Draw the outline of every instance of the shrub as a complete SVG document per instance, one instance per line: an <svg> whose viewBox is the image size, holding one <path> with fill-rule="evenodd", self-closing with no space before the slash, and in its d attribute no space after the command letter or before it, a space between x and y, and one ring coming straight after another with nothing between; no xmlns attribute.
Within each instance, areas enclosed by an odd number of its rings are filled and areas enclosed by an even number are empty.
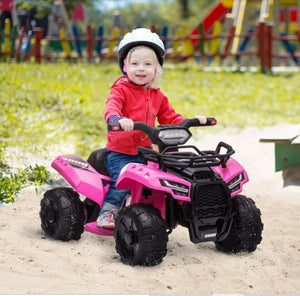
<svg viewBox="0 0 300 296"><path fill-rule="evenodd" d="M10 203L14 202L15 198L19 193L21 189L31 185L40 186L46 183L51 183L51 180L49 179L50 175L46 168L43 166L38 165L32 166L28 166L24 169L17 169L17 172L11 172L9 167L4 161L4 151L0 147L0 202L5 203Z"/></svg>

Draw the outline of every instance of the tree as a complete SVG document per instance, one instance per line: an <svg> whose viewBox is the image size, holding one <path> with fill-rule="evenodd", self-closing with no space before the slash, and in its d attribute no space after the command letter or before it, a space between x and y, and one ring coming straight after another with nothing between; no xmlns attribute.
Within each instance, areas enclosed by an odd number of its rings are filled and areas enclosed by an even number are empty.
<svg viewBox="0 0 300 296"><path fill-rule="evenodd" d="M189 0L178 0L180 5L181 5L181 10L182 14L181 14L183 19L187 19L189 16Z"/></svg>
<svg viewBox="0 0 300 296"><path fill-rule="evenodd" d="M38 2L42 3L39 6L34 3L38 1L27 1L23 0L25 1L18 1L17 8L19 10L36 10L35 18L42 18L51 13L51 8L50 8L53 4L54 0L39 0ZM85 6L90 7L94 7L93 0L64 0L63 2L69 15L71 15L72 14L74 9L78 3L83 3Z"/></svg>

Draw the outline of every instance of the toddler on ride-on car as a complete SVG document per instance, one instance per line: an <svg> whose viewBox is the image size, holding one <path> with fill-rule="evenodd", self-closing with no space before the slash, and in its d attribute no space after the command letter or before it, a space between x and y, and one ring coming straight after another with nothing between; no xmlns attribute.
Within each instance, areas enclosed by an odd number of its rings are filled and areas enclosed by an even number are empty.
<svg viewBox="0 0 300 296"><path fill-rule="evenodd" d="M105 153L105 164L113 183L110 187L100 211L97 223L98 227L114 229L114 217L117 213L122 203L129 191L116 189L115 185L121 169L127 164L133 162L142 162L137 154L137 147L151 147L151 141L145 134L139 131L133 131L133 121L139 121L144 122L154 127L156 118L160 124L173 124L177 125L186 119L182 115L176 112L170 104L167 97L155 86L155 81L161 73L165 54L165 48L163 43L156 33L152 33L149 29L139 28L127 33L121 41L118 50L118 63L124 75L117 80L113 85L110 93L106 101L105 118L107 123L118 122L124 131L120 132L108 132L107 137L107 143ZM206 117L200 116L196 116L202 125L206 123Z"/></svg>

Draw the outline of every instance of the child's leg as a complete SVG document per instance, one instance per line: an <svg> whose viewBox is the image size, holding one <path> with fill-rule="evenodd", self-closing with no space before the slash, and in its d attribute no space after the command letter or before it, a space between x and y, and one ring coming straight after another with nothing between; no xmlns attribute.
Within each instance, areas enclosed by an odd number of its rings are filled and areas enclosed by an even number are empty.
<svg viewBox="0 0 300 296"><path fill-rule="evenodd" d="M113 183L110 187L99 213L98 227L109 228L114 228L114 221L113 217L110 213L116 214L126 196L130 191L128 190L120 190L115 187L117 179L122 168L127 164L132 162L136 162L140 163L141 161L137 155L135 156L118 153L111 151L107 150L105 154L105 164Z"/></svg>

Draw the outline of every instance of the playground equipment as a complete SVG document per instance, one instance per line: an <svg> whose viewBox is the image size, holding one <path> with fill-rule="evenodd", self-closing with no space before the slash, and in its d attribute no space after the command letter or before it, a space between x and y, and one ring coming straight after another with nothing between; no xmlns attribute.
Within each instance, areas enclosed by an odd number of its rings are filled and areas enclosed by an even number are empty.
<svg viewBox="0 0 300 296"><path fill-rule="evenodd" d="M182 26L178 28L174 37L169 35L170 29L166 26L157 32L161 37L167 49L167 57L171 60L184 61L191 57L206 65L234 65L235 67L260 65L263 72L270 72L273 66L283 63L287 65L299 65L300 49L300 40L299 21L300 1L292 0L220 0L195 28L190 32ZM115 59L115 48L120 36L126 34L126 29L116 26L109 30L100 24L97 34L93 34L92 28L87 22L83 7L77 10L77 19L75 16L72 24L67 15L62 0L50 5L52 9L45 48L32 47L32 44L41 44L39 28L35 28L32 34L20 31L17 37L11 28L10 34L0 32L1 41L0 56L9 56L18 60L34 55L38 61L45 59L54 61L58 59L66 59L70 61L86 60L90 62L106 59ZM8 45L4 45L4 40L9 36L11 42L17 41L14 46L18 46L18 42L27 42L26 46L22 46L23 50L28 49L27 53L16 50L10 46L10 54L6 53ZM84 36L80 36L76 22L84 20L86 31ZM250 14L257 14L256 19L249 19ZM111 32L108 36L105 32ZM37 40L38 42L28 42ZM156 30L155 26L151 28Z"/></svg>
<svg viewBox="0 0 300 296"><path fill-rule="evenodd" d="M297 41L300 46L299 32L300 24L298 16L300 13L300 1L294 0L220 0L195 28L191 31L190 36L195 49L202 56L206 56L210 57L215 55L215 51L217 44L212 45L214 50L205 55L203 42L216 36L214 26L219 23L231 22L229 31L223 53L219 53L224 57L230 56L236 56L236 59L239 63L241 55L245 55L246 47L249 46L251 39L256 36L258 41L256 47L258 49L257 53L263 68L270 69L273 64L271 58L291 57L296 65L298 62L295 47L291 45L291 41ZM246 7L257 9L259 13L259 17L254 27L245 28L244 22L247 11ZM288 55L279 54L279 46L276 40L280 40ZM296 35L292 38L287 36L292 30ZM218 43L217 38L214 38L214 43ZM212 30L213 34L209 34ZM274 45L270 44L274 41ZM219 35L221 31L219 28Z"/></svg>

